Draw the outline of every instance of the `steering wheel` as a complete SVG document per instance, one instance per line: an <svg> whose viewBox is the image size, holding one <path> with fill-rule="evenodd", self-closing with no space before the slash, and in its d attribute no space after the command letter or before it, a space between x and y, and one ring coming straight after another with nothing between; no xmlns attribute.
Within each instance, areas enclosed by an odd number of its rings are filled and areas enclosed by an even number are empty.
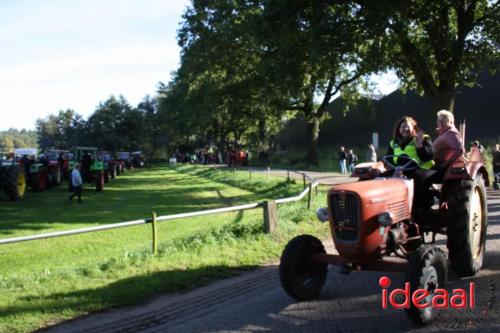
<svg viewBox="0 0 500 333"><path fill-rule="evenodd" d="M382 159L389 168L389 169L403 172L407 172L415 170L419 168L419 163L415 160L405 155L387 155L382 158ZM402 159L406 161L408 161L401 166L393 164L393 158L396 157L399 159Z"/></svg>

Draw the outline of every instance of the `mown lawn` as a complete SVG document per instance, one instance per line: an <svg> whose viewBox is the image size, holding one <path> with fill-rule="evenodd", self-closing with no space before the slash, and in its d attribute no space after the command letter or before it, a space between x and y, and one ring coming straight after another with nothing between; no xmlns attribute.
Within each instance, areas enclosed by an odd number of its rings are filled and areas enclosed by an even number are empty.
<svg viewBox="0 0 500 333"><path fill-rule="evenodd" d="M158 293L183 290L257 266L270 260L278 258L286 241L297 233L327 234L326 226L314 222L314 209L306 210L304 201L279 207L279 231L271 236L263 233L262 209L164 222L159 223L159 256L151 256L151 225L145 225L72 236L5 245L0 245L0 332L25 332L94 311L144 301ZM84 204L66 202L68 194L65 186L42 193L27 193L25 199L15 203L4 200L0 201L0 238L6 238L132 220L148 216L154 211L162 215L234 205L294 195L302 189L301 185L281 179L266 180L264 176L254 174L250 181L248 172L236 172L191 166L183 166L175 168L155 168L128 173L108 182L104 192L97 193L88 188L84 190ZM326 197L322 194L314 198L313 208L323 205Z"/></svg>

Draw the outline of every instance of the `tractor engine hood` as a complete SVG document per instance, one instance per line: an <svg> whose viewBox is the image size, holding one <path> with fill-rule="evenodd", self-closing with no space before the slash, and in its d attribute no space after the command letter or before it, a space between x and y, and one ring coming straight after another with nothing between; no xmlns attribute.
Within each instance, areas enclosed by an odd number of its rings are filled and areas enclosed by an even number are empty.
<svg viewBox="0 0 500 333"><path fill-rule="evenodd" d="M328 192L328 210L331 232L337 249L341 255L351 260L362 263L383 252L387 241L387 234L389 227L380 225L377 219L380 214L389 213L393 224L411 217L411 206L413 198L413 180L409 180L397 178L378 178L373 180L357 182L335 186Z"/></svg>

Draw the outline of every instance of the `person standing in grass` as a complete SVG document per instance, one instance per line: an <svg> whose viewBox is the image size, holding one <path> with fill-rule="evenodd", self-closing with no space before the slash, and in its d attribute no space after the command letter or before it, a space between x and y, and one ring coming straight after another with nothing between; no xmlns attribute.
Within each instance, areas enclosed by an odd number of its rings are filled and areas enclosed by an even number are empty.
<svg viewBox="0 0 500 333"><path fill-rule="evenodd" d="M341 174L346 174L347 172L346 164L347 154L345 151L345 149L342 145L339 152L338 153L339 166Z"/></svg>
<svg viewBox="0 0 500 333"><path fill-rule="evenodd" d="M82 204L81 194L82 196L82 184L83 184L81 175L79 169L80 169L80 165L76 162L72 171L70 181L71 181L72 189L73 193L69 196L68 201L72 200L74 196L78 196L78 202Z"/></svg>
<svg viewBox="0 0 500 333"><path fill-rule="evenodd" d="M358 158L356 154L355 155L352 149L350 149L347 157L348 167L349 172L354 172L354 168L355 166L358 162Z"/></svg>

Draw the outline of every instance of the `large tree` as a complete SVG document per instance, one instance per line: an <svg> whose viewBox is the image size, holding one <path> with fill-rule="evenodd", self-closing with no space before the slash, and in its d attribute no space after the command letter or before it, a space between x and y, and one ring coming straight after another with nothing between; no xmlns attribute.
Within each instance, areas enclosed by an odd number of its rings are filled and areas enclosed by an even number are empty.
<svg viewBox="0 0 500 333"><path fill-rule="evenodd" d="M271 137L272 131L276 129L275 122L277 115L269 107L269 101L261 96L262 81L258 71L264 50L258 39L259 26L265 1L258 0L250 1L231 1L205 0L207 1L193 1L193 6L186 13L179 34L179 43L182 48L182 66L177 72L175 80L177 87L171 89L175 96L183 95L183 119L190 118L195 120L194 128L208 140L217 142L224 146L230 141L237 144L249 133L259 133L258 137L262 145Z"/></svg>
<svg viewBox="0 0 500 333"><path fill-rule="evenodd" d="M446 109L453 111L456 94L460 86L470 86L476 84L478 73L485 69L496 70L499 64L500 16L498 1L488 0L380 0L374 1L362 0L356 1L359 5L359 16L364 18L367 29L378 34L383 32L386 37L386 54L385 63L387 68L394 68L407 89L416 88L433 101L433 110Z"/></svg>
<svg viewBox="0 0 500 333"><path fill-rule="evenodd" d="M284 110L299 110L308 124L308 163L317 166L319 161L317 149L320 125L326 118L328 104L342 92L348 92L345 96L353 97L356 93L355 87L362 83L364 76L378 69L378 64L373 61L379 51L378 36L366 33L361 27L357 18L357 6L348 2L314 1L288 1L270 0L267 4L262 26L262 34L266 52L263 63L264 67L262 75L267 79L263 86L274 101L276 106Z"/></svg>
<svg viewBox="0 0 500 333"><path fill-rule="evenodd" d="M67 149L80 144L86 140L84 133L85 122L83 120L81 115L70 109L60 110L57 115L52 114L43 119L38 119L36 122L36 129L38 137L38 143L41 148L50 148Z"/></svg>

